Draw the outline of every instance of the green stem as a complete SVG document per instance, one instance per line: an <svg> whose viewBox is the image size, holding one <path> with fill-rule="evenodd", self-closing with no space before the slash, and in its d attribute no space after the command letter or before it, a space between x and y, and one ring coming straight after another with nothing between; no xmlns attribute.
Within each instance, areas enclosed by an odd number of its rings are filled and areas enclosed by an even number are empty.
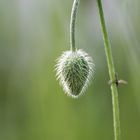
<svg viewBox="0 0 140 140"><path fill-rule="evenodd" d="M75 51L76 50L75 43L75 24L77 12L80 1L81 0L74 0L71 13L70 27L70 46L72 51Z"/></svg>
<svg viewBox="0 0 140 140"><path fill-rule="evenodd" d="M115 140L120 140L121 138L120 122L119 115L119 108L118 93L117 86L115 82L112 81L115 81L116 79L115 74L115 70L113 62L113 58L112 56L111 49L108 36L106 27L105 22L103 10L102 6L102 2L101 0L97 0L97 2L100 18L101 25L102 31L104 42L105 50L108 66L110 79L112 82L111 87L112 95L113 112L114 128L114 132Z"/></svg>

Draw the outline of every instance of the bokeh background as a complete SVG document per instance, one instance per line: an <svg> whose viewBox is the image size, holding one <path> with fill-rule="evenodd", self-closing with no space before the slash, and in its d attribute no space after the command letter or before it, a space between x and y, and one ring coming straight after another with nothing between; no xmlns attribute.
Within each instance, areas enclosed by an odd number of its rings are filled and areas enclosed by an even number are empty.
<svg viewBox="0 0 140 140"><path fill-rule="evenodd" d="M112 108L110 88L108 84L109 77L104 50L103 41L101 34L98 12L95 0L82 0L79 8L76 27L76 44L77 48L81 48L87 52L93 57L96 67L94 78L85 95L76 100L66 96L56 80L54 68L57 59L64 51L69 49L69 26L71 7L74 0L0 0L0 140L103 140L113 140L113 131ZM107 27L110 38L116 71L121 79L128 81L128 85L119 85L120 116L122 135L122 140L140 140L140 44L140 20L139 16L140 10L140 0L102 0L105 13Z"/></svg>

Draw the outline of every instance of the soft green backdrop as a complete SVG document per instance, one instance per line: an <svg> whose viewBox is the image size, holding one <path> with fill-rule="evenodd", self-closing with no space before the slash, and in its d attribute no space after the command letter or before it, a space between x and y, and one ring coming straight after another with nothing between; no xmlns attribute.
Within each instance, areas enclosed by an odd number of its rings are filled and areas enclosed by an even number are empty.
<svg viewBox="0 0 140 140"><path fill-rule="evenodd" d="M96 67L94 78L85 95L77 100L72 99L66 96L55 77L54 67L56 63L56 59L61 55L63 51L69 49L69 25L72 0L0 0L0 140L113 140L113 131L112 108L110 89L108 83L109 78L107 68L102 37L101 34L99 20L95 0L81 0L76 27L76 44L78 48L82 48L93 57ZM128 85L119 85L120 114L122 134L122 140L140 140L140 26L140 20L139 16L140 10L140 0L103 0L103 3L107 25L111 43L116 70L119 74L119 77L128 81Z"/></svg>

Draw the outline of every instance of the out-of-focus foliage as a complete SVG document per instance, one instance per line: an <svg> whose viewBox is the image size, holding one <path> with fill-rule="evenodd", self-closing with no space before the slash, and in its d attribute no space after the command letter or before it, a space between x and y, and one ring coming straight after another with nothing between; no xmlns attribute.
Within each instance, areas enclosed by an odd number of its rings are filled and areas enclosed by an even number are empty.
<svg viewBox="0 0 140 140"><path fill-rule="evenodd" d="M65 50L69 49L69 24L72 1L58 0L54 1L50 0L0 0L0 140L88 140L113 140L113 131L112 110L111 95L108 83L109 78L107 68L102 38L100 30L100 25L95 0L82 0L78 14L76 29L76 44L78 48L82 48L92 56L96 65L96 69L93 82L88 89L86 94L77 100L72 99L66 96L55 77L54 67L56 60ZM139 14L140 0L113 0L103 1L106 21L110 38L116 70L119 75L119 77L128 81L128 86L119 85L120 114L122 133L122 140L139 140L140 138L140 79L140 50L139 46L140 42Z"/></svg>

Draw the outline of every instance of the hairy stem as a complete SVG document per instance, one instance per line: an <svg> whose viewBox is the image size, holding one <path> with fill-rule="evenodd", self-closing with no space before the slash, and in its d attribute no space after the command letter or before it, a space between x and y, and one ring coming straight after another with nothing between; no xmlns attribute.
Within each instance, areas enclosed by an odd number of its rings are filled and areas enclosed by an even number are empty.
<svg viewBox="0 0 140 140"><path fill-rule="evenodd" d="M76 50L75 43L75 24L77 12L80 1L81 0L74 0L71 13L70 27L70 46L72 51L75 51Z"/></svg>
<svg viewBox="0 0 140 140"><path fill-rule="evenodd" d="M114 129L114 134L115 140L120 140L121 138L120 134L121 134L120 126L119 113L119 108L118 93L117 86L115 82L112 81L115 81L116 79L115 74L115 70L113 62L113 58L112 56L111 49L108 36L106 27L105 23L104 14L102 6L102 2L101 0L97 0L97 2L99 13L100 18L101 26L104 42L105 50L107 61L109 73L110 79L112 82L111 87L112 95L113 112Z"/></svg>

